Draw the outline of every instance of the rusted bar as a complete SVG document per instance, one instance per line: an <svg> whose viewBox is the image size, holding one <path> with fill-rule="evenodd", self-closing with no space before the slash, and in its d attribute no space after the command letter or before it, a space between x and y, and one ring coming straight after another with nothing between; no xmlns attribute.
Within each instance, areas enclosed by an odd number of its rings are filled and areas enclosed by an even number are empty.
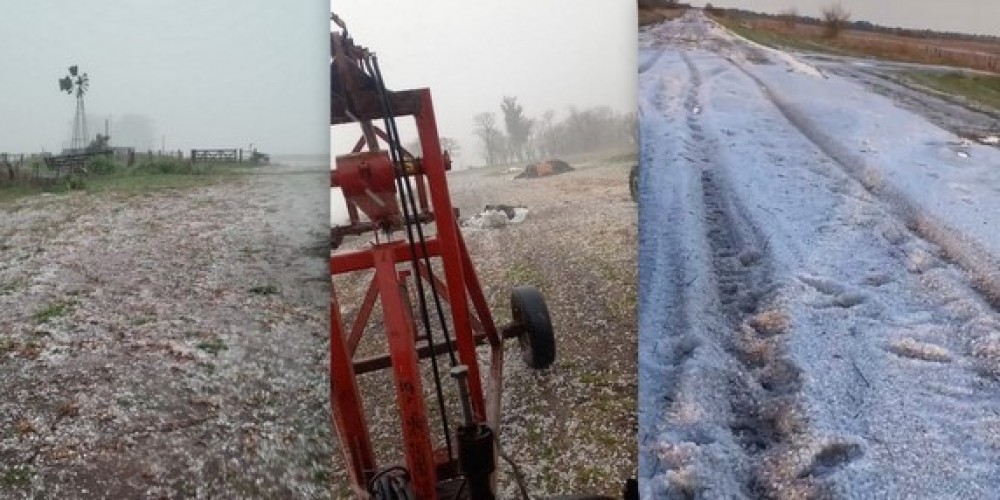
<svg viewBox="0 0 1000 500"><path fill-rule="evenodd" d="M392 366L392 362L389 355L380 355L357 360L353 361L355 373L360 375L366 373L386 369ZM428 359L431 355L431 347L426 342L416 348L419 359ZM447 352L449 348L447 342L442 341L435 344L433 350L434 355L441 355ZM484 345L488 342L485 335L474 335L476 345ZM453 350L455 347L454 339L451 343Z"/></svg>

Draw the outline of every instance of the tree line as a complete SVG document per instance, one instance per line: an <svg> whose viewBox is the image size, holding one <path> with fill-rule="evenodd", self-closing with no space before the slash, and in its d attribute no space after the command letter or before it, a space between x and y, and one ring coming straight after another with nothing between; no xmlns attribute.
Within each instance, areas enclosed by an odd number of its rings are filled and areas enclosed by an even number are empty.
<svg viewBox="0 0 1000 500"><path fill-rule="evenodd" d="M547 110L538 117L529 117L516 97L505 96L500 102L500 114L486 111L476 114L473 120L473 132L478 141L479 153L487 165L519 163L553 158L559 156L609 150L614 148L633 147L637 144L637 130L636 113L619 113L606 106L601 106L582 110L571 106L559 120L555 111Z"/></svg>

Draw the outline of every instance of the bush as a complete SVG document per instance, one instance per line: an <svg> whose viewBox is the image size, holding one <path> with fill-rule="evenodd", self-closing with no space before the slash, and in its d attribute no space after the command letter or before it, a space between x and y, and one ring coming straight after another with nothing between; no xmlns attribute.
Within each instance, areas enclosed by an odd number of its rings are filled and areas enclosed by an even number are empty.
<svg viewBox="0 0 1000 500"><path fill-rule="evenodd" d="M829 38L836 38L847 25L850 18L850 13L839 3L826 6L822 11L823 24L825 28L825 36Z"/></svg>
<svg viewBox="0 0 1000 500"><path fill-rule="evenodd" d="M56 183L53 190L59 192L78 190L82 190L86 188L86 181L85 176L74 174L66 177Z"/></svg>
<svg viewBox="0 0 1000 500"><path fill-rule="evenodd" d="M110 156L102 155L93 157L87 162L87 170L92 173L103 175L111 174L118 170L119 166Z"/></svg>

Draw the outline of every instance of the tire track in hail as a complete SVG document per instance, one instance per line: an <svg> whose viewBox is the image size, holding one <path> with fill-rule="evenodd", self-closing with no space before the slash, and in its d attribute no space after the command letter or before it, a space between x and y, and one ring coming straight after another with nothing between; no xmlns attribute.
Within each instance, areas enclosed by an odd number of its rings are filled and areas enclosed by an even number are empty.
<svg viewBox="0 0 1000 500"><path fill-rule="evenodd" d="M823 478L864 455L866 446L859 445L860 440L846 437L822 436L809 437L810 430L802 420L800 430L790 433L787 441L792 444L798 442L801 449L814 454L808 468L790 466L792 460L777 453L766 458L769 471L762 475L761 491L767 494L783 483L815 494L828 494L836 485L823 483ZM878 225L890 247L890 255L900 260L910 275L919 276L929 269L942 266L929 250L934 240L925 236L920 230L920 225L900 215L900 208L892 202L879 204L886 201L878 190L851 173L842 161L825 149L788 118L795 131L832 161L836 167L828 173L809 169L830 179L852 179L858 182L857 190L863 188L874 196L859 201L880 207L877 213L888 213L887 221L902 218L913 234L905 230L897 221ZM904 341L894 340L886 348L892 355L931 362L951 359L949 351L935 344L922 342L907 336ZM958 285L958 281L951 279L944 272L928 274L913 283L930 296ZM982 336L983 318L960 318L961 332ZM772 92L744 68L730 59L729 62L761 87L763 95L788 119L778 105ZM808 276L799 275L799 280L823 289L836 282L820 279L813 284L803 278ZM946 306L950 301L961 302L957 296L928 307L945 306L941 312L950 314L957 311ZM864 411L865 407L852 398L852 411ZM865 438L885 447L882 441L869 433L864 433ZM969 358L976 370L985 369L977 364L980 360ZM801 470L800 475L789 475L782 470ZM881 286L866 279L866 285ZM855 370L863 379L864 375L855 365ZM868 381L864 379L864 385L869 386ZM853 326L850 334L855 335ZM952 348L963 343L959 341Z"/></svg>
<svg viewBox="0 0 1000 500"><path fill-rule="evenodd" d="M808 426L803 416L801 369L791 361L783 340L790 329L788 314L775 304L774 270L767 242L731 187L720 161L713 152L715 139L706 136L700 118L702 106L700 93L703 81L700 71L687 53L681 55L691 75L692 86L685 102L688 113L686 121L701 159L700 179L702 200L704 207L704 228L710 253L720 314L726 319L727 328L717 340L741 369L730 374L728 427L733 439L741 448L747 467L738 479L744 494L753 497L775 493L772 486L778 483L769 464L807 431ZM816 463L826 463L819 457Z"/></svg>
<svg viewBox="0 0 1000 500"><path fill-rule="evenodd" d="M850 151L833 136L822 130L820 126L775 92L766 83L743 66L730 60L733 65L758 85L767 99L803 137L807 139L851 177L861 184L867 191L885 203L890 214L923 239L937 245L944 251L947 258L962 268L968 276L972 285L995 310L1000 311L1000 274L995 271L1000 268L1000 260L980 245L925 211L906 194L885 180L882 170Z"/></svg>
<svg viewBox="0 0 1000 500"><path fill-rule="evenodd" d="M684 176L674 176L678 144L668 140L671 132L682 126L677 118L683 115L683 96L689 83L686 75L652 71L640 78L640 90L644 87L653 92L647 100L640 91L639 107L643 125L640 129L639 210L639 340L640 344L639 405L639 477L645 480L663 474L664 464L657 451L664 425L663 420L668 407L674 400L685 354L676 335L670 333L690 329L689 305L677 286L688 279L689 270L675 253L686 246L686 238L667 226L686 227L689 216L684 201L687 191L682 183ZM664 49L656 57L658 67L669 62Z"/></svg>

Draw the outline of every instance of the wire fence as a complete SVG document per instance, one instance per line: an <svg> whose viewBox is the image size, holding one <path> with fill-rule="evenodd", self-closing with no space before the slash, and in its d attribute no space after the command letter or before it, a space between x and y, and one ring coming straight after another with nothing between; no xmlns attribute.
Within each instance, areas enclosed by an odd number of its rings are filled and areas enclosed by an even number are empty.
<svg viewBox="0 0 1000 500"><path fill-rule="evenodd" d="M154 151L138 152L132 147L108 147L102 149L66 150L56 156L50 153L22 153L0 152L0 187L24 183L42 184L57 183L70 177L90 175L89 166L96 157L106 157L119 164L124 164L129 167L158 159L166 159L196 163L245 163L253 165L269 164L270 156L254 150L244 150L240 148L216 149L192 149L188 155L185 151Z"/></svg>
<svg viewBox="0 0 1000 500"><path fill-rule="evenodd" d="M0 152L0 185L9 185L27 182L39 184L53 183L74 175L87 175L87 164L95 157L103 156L131 165L135 163L135 153L133 148L105 148L105 149L85 151L72 151L57 155L49 153L18 153Z"/></svg>

